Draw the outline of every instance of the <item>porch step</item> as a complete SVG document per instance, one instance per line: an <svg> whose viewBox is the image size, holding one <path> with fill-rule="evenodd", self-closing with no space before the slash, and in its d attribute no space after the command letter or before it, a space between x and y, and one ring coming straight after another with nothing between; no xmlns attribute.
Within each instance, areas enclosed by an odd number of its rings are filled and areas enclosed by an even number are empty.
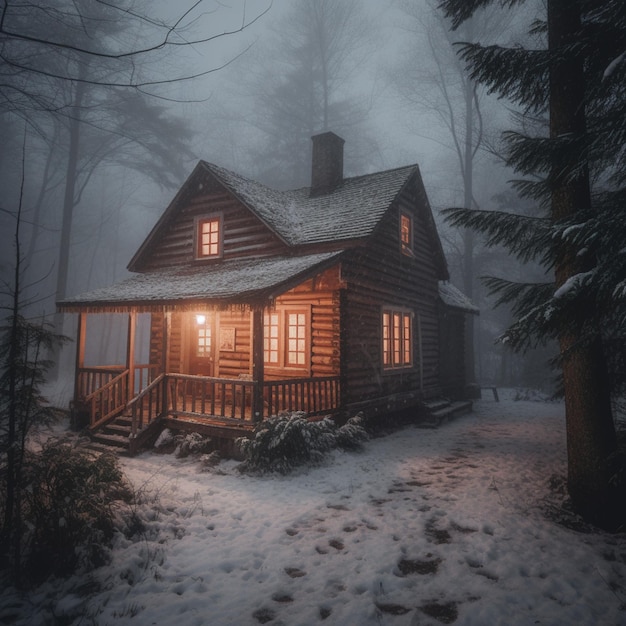
<svg viewBox="0 0 626 626"><path fill-rule="evenodd" d="M473 405L471 401L452 401L445 399L438 399L425 403L425 418L416 425L420 428L436 428L456 417L471 412Z"/></svg>
<svg viewBox="0 0 626 626"><path fill-rule="evenodd" d="M127 438L130 436L132 428L130 424L126 425L117 421L112 423L108 424L103 427L103 433L108 434L119 435Z"/></svg>
<svg viewBox="0 0 626 626"><path fill-rule="evenodd" d="M118 449L128 450L129 446L129 440L128 436L109 434L102 432L97 432L91 434L92 441L101 444Z"/></svg>

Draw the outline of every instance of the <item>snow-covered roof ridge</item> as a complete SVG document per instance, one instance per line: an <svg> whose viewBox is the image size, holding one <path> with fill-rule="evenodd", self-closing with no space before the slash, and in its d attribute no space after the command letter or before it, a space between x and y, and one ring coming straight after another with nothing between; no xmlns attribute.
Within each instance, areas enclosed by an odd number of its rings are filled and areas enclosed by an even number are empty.
<svg viewBox="0 0 626 626"><path fill-rule="evenodd" d="M325 194L311 196L309 187L286 191L279 191L208 162L202 164L265 222L290 244L295 245L329 242L365 237L369 235L412 175L419 169L416 164L344 179L337 187Z"/></svg>

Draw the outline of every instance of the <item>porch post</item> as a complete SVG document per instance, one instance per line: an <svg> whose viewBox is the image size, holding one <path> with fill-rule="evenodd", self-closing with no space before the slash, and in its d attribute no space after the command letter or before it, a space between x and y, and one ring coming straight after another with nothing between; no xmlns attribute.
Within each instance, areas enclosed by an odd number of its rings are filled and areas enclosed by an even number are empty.
<svg viewBox="0 0 626 626"><path fill-rule="evenodd" d="M171 312L167 311L163 312L162 329L162 373L166 373L170 371L170 366L169 359L170 349L171 317Z"/></svg>
<svg viewBox="0 0 626 626"><path fill-rule="evenodd" d="M86 313L80 312L78 317L78 321L76 345L75 372L74 397L74 402L78 401L81 395L80 390L80 372L84 367L85 348L86 330Z"/></svg>
<svg viewBox="0 0 626 626"><path fill-rule="evenodd" d="M133 311L129 313L128 322L127 344L126 357L126 367L129 371L128 378L128 394L127 401L134 396L135 378L135 345L136 323L136 312Z"/></svg>
<svg viewBox="0 0 626 626"><path fill-rule="evenodd" d="M264 343L263 339L264 327L264 311L263 307L254 307L252 310L253 321L252 326L252 349L253 369L252 373L254 382L252 404L252 417L254 422L259 422L263 420L264 414L263 394L264 380Z"/></svg>

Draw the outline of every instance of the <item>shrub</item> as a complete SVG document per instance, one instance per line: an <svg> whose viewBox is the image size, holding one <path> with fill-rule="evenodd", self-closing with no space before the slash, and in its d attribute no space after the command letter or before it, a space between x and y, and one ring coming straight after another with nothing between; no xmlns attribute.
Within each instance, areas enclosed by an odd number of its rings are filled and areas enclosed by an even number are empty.
<svg viewBox="0 0 626 626"><path fill-rule="evenodd" d="M114 533L117 507L122 501L129 502L133 496L114 456L105 454L98 456L60 442L48 442L39 453L29 454L25 460L24 473L22 516L26 529L22 539L23 577L31 582L38 582L51 575L66 576L80 568L89 569L104 564L107 559L107 550Z"/></svg>
<svg viewBox="0 0 626 626"><path fill-rule="evenodd" d="M239 438L237 444L245 459L240 468L243 471L264 473L269 472L288 473L298 466L318 464L330 450L339 447L346 449L356 449L369 437L361 424L361 418L353 418L339 429L329 417L318 421L308 421L304 412L295 412L290 414L272 417L259 424L251 438Z"/></svg>

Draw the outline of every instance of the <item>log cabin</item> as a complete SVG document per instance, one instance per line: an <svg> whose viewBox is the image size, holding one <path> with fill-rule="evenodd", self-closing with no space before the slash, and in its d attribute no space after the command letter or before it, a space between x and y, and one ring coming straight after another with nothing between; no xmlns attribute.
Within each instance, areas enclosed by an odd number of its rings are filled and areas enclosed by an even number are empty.
<svg viewBox="0 0 626 626"><path fill-rule="evenodd" d="M278 191L210 163L200 161L127 265L133 276L113 285L59 301L59 310L78 314L74 397L70 407L75 424L84 419L90 431L103 440L136 451L154 428L167 425L206 432L217 438L232 438L251 430L257 422L284 411L303 411L312 416L386 415L397 410L467 406L469 384L464 369L465 319L478 311L449 281L448 267L417 164L350 178L343 176L343 140L330 131L313 137L311 187L287 191ZM87 366L84 361L89 315L102 313L128 316L126 353L119 366ZM136 363L136 319L139 314L150 314L149 363Z"/></svg>

